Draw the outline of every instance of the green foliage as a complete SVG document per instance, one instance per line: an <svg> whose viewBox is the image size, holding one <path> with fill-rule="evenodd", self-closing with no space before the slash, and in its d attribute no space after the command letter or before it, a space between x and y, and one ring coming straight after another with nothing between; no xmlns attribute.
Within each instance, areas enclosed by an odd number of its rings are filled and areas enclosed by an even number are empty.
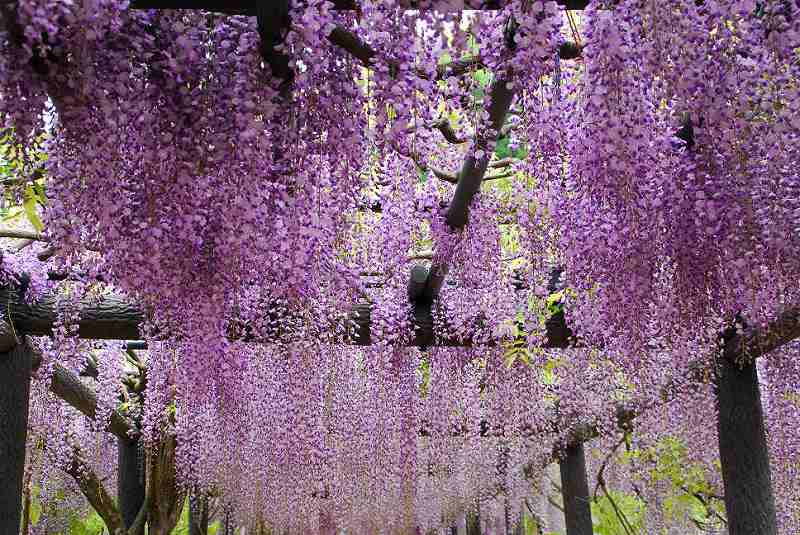
<svg viewBox="0 0 800 535"><path fill-rule="evenodd" d="M100 517L94 510L85 518L74 517L70 523L69 531L69 535L99 535L104 533L106 529L105 524Z"/></svg>
<svg viewBox="0 0 800 535"><path fill-rule="evenodd" d="M650 473L651 481L656 482L668 481L674 492L664 499L664 511L668 519L677 519L687 516L697 522L704 524L716 524L718 516L724 515L724 507L721 501L714 498L714 489L707 481L705 468L698 464L689 462L687 446L677 438L667 437L660 442L658 446L642 452L642 460L648 461L653 467Z"/></svg>
<svg viewBox="0 0 800 535"><path fill-rule="evenodd" d="M640 466L650 466L647 474L649 481L643 482L647 486L651 486L666 483L668 491L662 496L663 512L668 521L680 522L687 518L698 526L720 528L724 517L724 504L715 494L715 490L708 482L706 475L706 467L690 461L686 444L674 437L666 437L653 447L642 449L632 449L623 453L620 460L622 464L635 463ZM638 502L637 498L612 491L612 496L618 504L622 503L633 504L630 500ZM625 535L623 531L609 531L604 533ZM644 533L641 528L635 533ZM637 517L628 516L630 521ZM616 500L619 493L620 499Z"/></svg>
<svg viewBox="0 0 800 535"><path fill-rule="evenodd" d="M517 159L522 159L526 158L529 152L528 148L524 146L519 147L513 150L510 147L510 136L504 136L498 140L495 149L495 153L498 159L502 159L511 157Z"/></svg>
<svg viewBox="0 0 800 535"><path fill-rule="evenodd" d="M547 310L550 315L554 315L558 313L563 311L564 307L563 301L564 295L562 291L561 291L550 294L546 301Z"/></svg>
<svg viewBox="0 0 800 535"><path fill-rule="evenodd" d="M593 526L595 535L628 535L620 517L624 518L635 534L644 533L644 505L638 498L615 490L609 490L610 500L608 496L600 495L591 503Z"/></svg>
<svg viewBox="0 0 800 535"><path fill-rule="evenodd" d="M3 194L0 200L0 217L7 221L24 214L37 232L43 231L43 225L37 210L37 205L45 206L47 201L45 193L44 180L41 174L41 169L46 159L46 154L40 149L43 138L32 143L30 147L26 147L13 143L12 132L6 131L4 135L0 136L0 182Z"/></svg>
<svg viewBox="0 0 800 535"><path fill-rule="evenodd" d="M27 186L25 189L23 206L28 220L36 230L37 232L41 232L43 230L44 226L37 212L36 206L39 198L33 186Z"/></svg>

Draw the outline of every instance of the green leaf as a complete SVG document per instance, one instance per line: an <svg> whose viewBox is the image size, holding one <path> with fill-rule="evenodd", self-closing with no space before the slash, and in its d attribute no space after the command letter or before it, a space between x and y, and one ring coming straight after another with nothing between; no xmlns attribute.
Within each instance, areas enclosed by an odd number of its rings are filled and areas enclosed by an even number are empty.
<svg viewBox="0 0 800 535"><path fill-rule="evenodd" d="M510 140L508 136L506 136L499 139L496 145L495 154L499 160L505 158L512 156L509 147Z"/></svg>
<svg viewBox="0 0 800 535"><path fill-rule="evenodd" d="M420 183L425 183L428 181L429 171L420 167L417 167L418 178Z"/></svg>
<svg viewBox="0 0 800 535"><path fill-rule="evenodd" d="M552 315L562 312L564 308L563 301L564 296L562 290L549 295L546 300L546 304L548 312Z"/></svg>
<svg viewBox="0 0 800 535"><path fill-rule="evenodd" d="M484 88L488 86L491 78L490 74L487 70L483 69L479 69L474 72L473 76L478 83Z"/></svg>
<svg viewBox="0 0 800 535"><path fill-rule="evenodd" d="M527 157L529 153L529 148L523 144L512 151L510 145L510 136L504 136L498 140L495 150L495 153L498 159L508 158L510 157L516 159L523 159Z"/></svg>
<svg viewBox="0 0 800 535"><path fill-rule="evenodd" d="M69 533L71 535L99 535L105 531L105 524L96 512L93 511L87 518L74 518L70 524Z"/></svg>
<svg viewBox="0 0 800 535"><path fill-rule="evenodd" d="M40 179L36 181L33 185L34 192L37 200L41 205L46 206L47 204L47 198L45 193L45 189L44 185Z"/></svg>
<svg viewBox="0 0 800 535"><path fill-rule="evenodd" d="M33 226L37 232L41 232L45 228L37 212L36 205L37 207L37 195L32 186L28 186L25 191L23 204L28 220Z"/></svg>

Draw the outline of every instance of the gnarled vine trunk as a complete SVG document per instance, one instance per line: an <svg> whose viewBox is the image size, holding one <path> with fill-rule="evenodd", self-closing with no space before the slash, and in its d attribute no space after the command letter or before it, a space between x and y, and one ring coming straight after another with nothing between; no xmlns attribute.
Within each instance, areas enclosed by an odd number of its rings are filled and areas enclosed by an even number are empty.
<svg viewBox="0 0 800 535"><path fill-rule="evenodd" d="M178 522L184 501L185 494L176 484L175 456L176 440L174 435L169 435L162 440L156 452L152 454L148 484L149 500L148 535L170 535L172 530Z"/></svg>

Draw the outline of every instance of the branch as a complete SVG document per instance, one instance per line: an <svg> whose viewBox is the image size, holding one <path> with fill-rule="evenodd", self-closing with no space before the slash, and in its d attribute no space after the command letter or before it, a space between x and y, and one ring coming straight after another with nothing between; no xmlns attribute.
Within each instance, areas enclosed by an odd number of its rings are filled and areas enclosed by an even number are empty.
<svg viewBox="0 0 800 535"><path fill-rule="evenodd" d="M546 498L549 503L558 510L562 513L564 513L564 509L562 505L557 502L550 494L546 494ZM560 493L560 489L559 487L559 491Z"/></svg>
<svg viewBox="0 0 800 535"><path fill-rule="evenodd" d="M463 138L458 136L455 131L452 127L449 121L445 119L441 119L431 126L437 129L441 132L443 136L449 143L454 144L461 144L466 142L469 140L467 138Z"/></svg>
<svg viewBox="0 0 800 535"><path fill-rule="evenodd" d="M75 375L61 365L57 363L54 366L50 390L58 397L91 419L96 418L97 401L95 393L89 388ZM124 440L129 440L134 437L137 432L120 412L114 411L106 428L110 432ZM39 353L37 361L41 362L41 357Z"/></svg>
<svg viewBox="0 0 800 535"><path fill-rule="evenodd" d="M73 447L73 457L65 469L66 473L73 477L80 487L81 491L106 525L110 533L115 534L125 529L124 528L121 514L113 499L106 490L102 482L90 467L84 462L79 447Z"/></svg>
<svg viewBox="0 0 800 535"><path fill-rule="evenodd" d="M700 492L692 492L685 484L680 487L683 491L697 499L705 509L715 517L722 522L723 525L727 525L727 519L714 509L710 502L711 498L724 503L724 497L715 495L705 495Z"/></svg>
<svg viewBox="0 0 800 535"><path fill-rule="evenodd" d="M445 117L428 124L422 126L426 128L439 130L447 141L452 144L462 144L470 140L467 138L459 137L448 120ZM417 131L417 126L409 126L406 130L407 135Z"/></svg>
<svg viewBox="0 0 800 535"><path fill-rule="evenodd" d="M179 488L176 481L175 457L176 441L174 433L168 432L160 442L157 451L150 457L149 476L150 484L145 493L150 495L150 521L161 527L167 533L171 532L178 520L183 506L186 489Z"/></svg>
<svg viewBox="0 0 800 535"><path fill-rule="evenodd" d="M29 240L40 241L49 241L48 239L38 232L18 229L0 228L0 238L9 238Z"/></svg>
<svg viewBox="0 0 800 535"><path fill-rule="evenodd" d="M38 167L33 170L28 178L7 178L0 180L0 185L7 186L16 186L25 184L34 183L38 180L42 179L44 175L44 167ZM16 3L17 0L13 0L12 3ZM0 0L0 4L3 4L2 0Z"/></svg>
<svg viewBox="0 0 800 535"><path fill-rule="evenodd" d="M761 327L756 327L746 330L741 338L740 347L735 343L725 345L724 356L729 357L731 352L740 349L742 354L750 359L756 359L784 345L800 336L800 306L790 306L779 313L774 320Z"/></svg>
<svg viewBox="0 0 800 535"><path fill-rule="evenodd" d="M428 170L434 174L439 179L452 184L458 184L458 178L456 174L447 172L432 166L427 167L421 166L423 170ZM514 176L514 172L504 172L486 176L483 178L482 183L489 181L507 178Z"/></svg>
<svg viewBox="0 0 800 535"><path fill-rule="evenodd" d="M327 37L328 41L351 55L366 67L371 68L375 66L375 57L377 53L371 46L360 39L357 35L342 27L335 27ZM436 79L440 80L455 76L460 76L476 68L484 67L481 57L472 56L437 66ZM559 48L559 57L566 60L579 58L582 50L580 46L573 43L564 43ZM415 74L424 79L430 79L430 75L426 71L418 69ZM395 62L388 62L391 68L397 69L399 65Z"/></svg>
<svg viewBox="0 0 800 535"><path fill-rule="evenodd" d="M601 487L605 495L609 501L614 511L627 535L635 535L635 531L624 513L620 510L615 501L609 492L604 481L598 479L598 483Z"/></svg>
<svg viewBox="0 0 800 535"><path fill-rule="evenodd" d="M424 250L426 251L421 251L417 253L412 254L407 257L407 260L411 261L418 260L431 260L435 253L431 250Z"/></svg>
<svg viewBox="0 0 800 535"><path fill-rule="evenodd" d="M606 456L603 461L600 468L596 479L597 481L594 492L594 500L597 501L597 496L600 485L601 487L601 481L604 485L605 482L604 477L604 472L607 466L609 461L613 456L622 444L626 442L627 436L626 434L615 445Z"/></svg>
<svg viewBox="0 0 800 535"><path fill-rule="evenodd" d="M36 242L36 240L28 239L24 239L16 245L15 249L14 247L15 252L18 252L22 250Z"/></svg>

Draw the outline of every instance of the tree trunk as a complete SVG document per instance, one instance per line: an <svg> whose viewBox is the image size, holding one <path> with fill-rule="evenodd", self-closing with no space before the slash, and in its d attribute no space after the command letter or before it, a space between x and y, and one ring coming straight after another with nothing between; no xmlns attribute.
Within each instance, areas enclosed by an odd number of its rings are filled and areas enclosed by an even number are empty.
<svg viewBox="0 0 800 535"><path fill-rule="evenodd" d="M719 450L725 493L725 502L729 535L777 535L777 527L775 503L772 489L769 457L764 426L760 391L755 362L750 360L742 367L735 362L742 355L735 349L741 345L737 334L727 340L724 354L718 361L716 391L717 397Z"/></svg>
<svg viewBox="0 0 800 535"><path fill-rule="evenodd" d="M467 535L481 535L481 528L480 515L478 511L473 514L468 514L467 516L466 531Z"/></svg>
<svg viewBox="0 0 800 535"><path fill-rule="evenodd" d="M143 465L139 453L139 441L120 439L118 441L118 473L117 496L119 507L125 528L129 529L134 523L139 512L145 500L145 486ZM143 530L128 535L143 535Z"/></svg>
<svg viewBox="0 0 800 535"><path fill-rule="evenodd" d="M0 353L0 534L14 534L19 532L21 517L29 403L32 362L31 353L26 344L21 343Z"/></svg>
<svg viewBox="0 0 800 535"><path fill-rule="evenodd" d="M567 535L592 535L593 531L588 484L586 470L584 449L582 444L566 447L564 458L560 460L560 468L565 521Z"/></svg>
<svg viewBox="0 0 800 535"><path fill-rule="evenodd" d="M189 499L189 535L207 535L208 529L208 512L207 499L203 496L192 494Z"/></svg>
<svg viewBox="0 0 800 535"><path fill-rule="evenodd" d="M176 481L175 458L176 439L173 434L161 439L156 451L152 453L152 460L150 464L149 497L148 535L170 535L178 521L184 505L185 493L183 489L179 488Z"/></svg>
<svg viewBox="0 0 800 535"><path fill-rule="evenodd" d="M224 535L234 535L235 526L234 525L234 521L231 514L230 510L227 508L225 508L224 519Z"/></svg>

